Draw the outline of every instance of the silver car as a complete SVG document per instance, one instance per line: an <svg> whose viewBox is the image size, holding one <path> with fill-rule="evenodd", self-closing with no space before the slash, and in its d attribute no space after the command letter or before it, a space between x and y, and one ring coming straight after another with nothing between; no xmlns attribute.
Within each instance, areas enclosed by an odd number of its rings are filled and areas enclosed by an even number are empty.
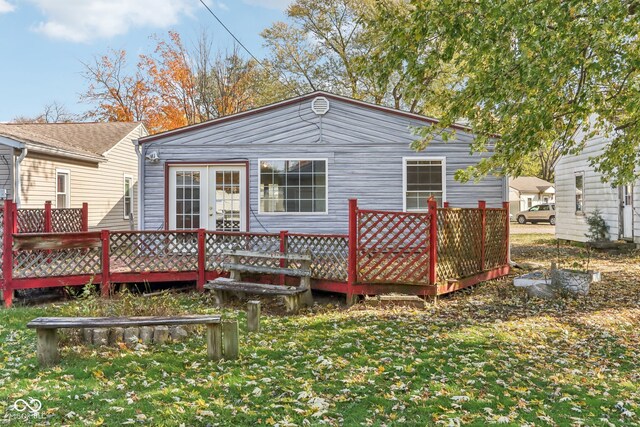
<svg viewBox="0 0 640 427"><path fill-rule="evenodd" d="M547 203L534 206L526 210L518 212L516 216L517 222L521 224L525 224L528 222L533 223L544 222L548 222L552 225L555 225L556 217L555 208L555 204L551 204Z"/></svg>

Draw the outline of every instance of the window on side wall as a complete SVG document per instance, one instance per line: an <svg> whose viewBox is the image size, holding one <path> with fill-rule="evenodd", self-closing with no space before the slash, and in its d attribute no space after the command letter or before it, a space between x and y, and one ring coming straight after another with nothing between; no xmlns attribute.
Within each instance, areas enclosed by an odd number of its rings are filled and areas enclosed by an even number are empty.
<svg viewBox="0 0 640 427"><path fill-rule="evenodd" d="M133 213L133 177L125 175L124 180L123 194L124 218L128 220Z"/></svg>
<svg viewBox="0 0 640 427"><path fill-rule="evenodd" d="M259 213L327 213L327 160L259 160L260 177L259 182Z"/></svg>
<svg viewBox="0 0 640 427"><path fill-rule="evenodd" d="M404 158L404 165L405 182L404 189L404 210L412 212L423 212L428 210L428 198L433 197L439 206L443 206L443 202L446 198L445 162L445 158Z"/></svg>
<svg viewBox="0 0 640 427"><path fill-rule="evenodd" d="M575 212L577 215L584 214L584 172L579 172L575 174Z"/></svg>
<svg viewBox="0 0 640 427"><path fill-rule="evenodd" d="M63 170L56 170L56 208L69 208L70 204L70 193L69 189L70 185L70 175L69 171Z"/></svg>

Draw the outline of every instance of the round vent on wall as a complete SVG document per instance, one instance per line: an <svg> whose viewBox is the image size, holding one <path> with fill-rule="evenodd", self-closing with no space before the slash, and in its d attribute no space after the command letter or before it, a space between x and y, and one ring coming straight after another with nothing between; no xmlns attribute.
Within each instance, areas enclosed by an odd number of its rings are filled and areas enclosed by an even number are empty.
<svg viewBox="0 0 640 427"><path fill-rule="evenodd" d="M312 110L312 111L318 115L322 115L326 114L329 110L329 102L327 98L323 97L317 97L312 100L311 106Z"/></svg>

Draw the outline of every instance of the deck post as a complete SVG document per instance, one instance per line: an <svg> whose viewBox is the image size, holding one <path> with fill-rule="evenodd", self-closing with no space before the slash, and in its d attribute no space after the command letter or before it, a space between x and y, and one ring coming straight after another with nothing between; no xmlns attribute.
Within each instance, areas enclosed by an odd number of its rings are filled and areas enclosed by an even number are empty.
<svg viewBox="0 0 640 427"><path fill-rule="evenodd" d="M237 320L227 320L222 322L223 357L227 360L237 359L239 354L238 343L239 339L238 322Z"/></svg>
<svg viewBox="0 0 640 427"><path fill-rule="evenodd" d="M3 282L2 295L5 306L9 308L12 304L13 295L12 282L12 274L13 258L12 260L13 232L15 218L13 214L13 204L11 200L5 200L4 203L3 230L3 246L2 263Z"/></svg>
<svg viewBox="0 0 640 427"><path fill-rule="evenodd" d="M279 236L279 242L280 246L279 247L280 253L287 253L288 249L288 230L281 230ZM284 286L286 283L286 276L283 274L279 274L279 283ZM282 257L279 261L280 268L286 268L288 262L284 259Z"/></svg>
<svg viewBox="0 0 640 427"><path fill-rule="evenodd" d="M509 265L511 259L510 254L511 256L510 249L510 216L509 218L510 210L510 202L506 200L503 204L503 209L505 209L505 236L506 254L505 265Z"/></svg>
<svg viewBox="0 0 640 427"><path fill-rule="evenodd" d="M209 360L214 360L216 361L222 359L222 327L221 323L207 323L206 326L207 355Z"/></svg>
<svg viewBox="0 0 640 427"><path fill-rule="evenodd" d="M47 233L51 233L52 231L52 202L50 201L45 201L44 212L44 232Z"/></svg>
<svg viewBox="0 0 640 427"><path fill-rule="evenodd" d="M247 306L247 332L259 332L260 326L260 319L261 305L260 301L256 300L251 300L253 301L248 301Z"/></svg>
<svg viewBox="0 0 640 427"><path fill-rule="evenodd" d="M60 359L58 347L58 340L57 329L38 328L36 329L37 337L37 358L40 366L45 367L51 366L57 364Z"/></svg>
<svg viewBox="0 0 640 427"><path fill-rule="evenodd" d="M347 305L349 306L355 303L354 286L357 281L357 241L358 237L357 228L358 227L357 220L357 209L358 211L357 199L351 198L349 202L348 233L348 263L347 286Z"/></svg>
<svg viewBox="0 0 640 427"><path fill-rule="evenodd" d="M88 204L89 203L85 202L82 204L81 217L81 231L86 232L88 231Z"/></svg>
<svg viewBox="0 0 640 427"><path fill-rule="evenodd" d="M12 233L17 235L18 231L18 209L17 204L12 201L11 200L9 213L10 211L12 218Z"/></svg>
<svg viewBox="0 0 640 427"><path fill-rule="evenodd" d="M435 199L430 198L428 201L428 211L430 219L429 224L429 282L432 286L437 284L437 272L436 274L437 259L437 203Z"/></svg>
<svg viewBox="0 0 640 427"><path fill-rule="evenodd" d="M101 230L102 252L102 256L101 263L102 267L101 282L101 293L102 297L108 297L110 294L110 289L111 285L110 280L110 234L109 230Z"/></svg>
<svg viewBox="0 0 640 427"><path fill-rule="evenodd" d="M197 234L198 239L197 248L198 270L197 283L196 285L198 292L204 292L204 287L206 280L206 233L205 229L198 229Z"/></svg>
<svg viewBox="0 0 640 427"><path fill-rule="evenodd" d="M481 215L480 255L479 266L479 271L481 272L485 270L486 248L486 201L478 201L478 208L480 209Z"/></svg>

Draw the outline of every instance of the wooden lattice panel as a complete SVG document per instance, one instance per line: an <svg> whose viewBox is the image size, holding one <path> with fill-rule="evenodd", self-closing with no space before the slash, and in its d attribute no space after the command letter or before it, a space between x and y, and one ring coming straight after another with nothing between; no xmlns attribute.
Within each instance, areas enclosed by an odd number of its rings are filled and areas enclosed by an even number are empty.
<svg viewBox="0 0 640 427"><path fill-rule="evenodd" d="M485 261L485 269L490 269L499 267L507 264L507 241L506 232L507 210L503 209L488 209L486 213Z"/></svg>
<svg viewBox="0 0 640 427"><path fill-rule="evenodd" d="M207 232L206 245L206 269L210 271L222 271L221 266L222 262L228 261L222 251L238 250L260 252L280 252L280 243L278 234L260 234L233 232ZM250 258L240 257L239 262L245 264L269 267L278 267L280 261L276 259Z"/></svg>
<svg viewBox="0 0 640 427"><path fill-rule="evenodd" d="M357 218L358 222L358 239L357 249L358 282L367 283L429 284L429 226L430 220L428 214L370 211L359 210Z"/></svg>
<svg viewBox="0 0 640 427"><path fill-rule="evenodd" d="M438 281L463 278L482 271L481 261L482 215L480 209L440 209L437 213L438 224L437 231L437 250L438 256L436 266L436 270Z"/></svg>
<svg viewBox="0 0 640 427"><path fill-rule="evenodd" d="M97 274L101 272L101 252L100 248L92 248L88 249L82 248L80 249L46 250L23 250L14 252L14 261L13 276L16 278L32 278L51 277L68 276L88 274Z"/></svg>
<svg viewBox="0 0 640 427"><path fill-rule="evenodd" d="M82 209L72 208L74 209L52 209L51 214L51 222L52 232L82 232Z"/></svg>
<svg viewBox="0 0 640 427"><path fill-rule="evenodd" d="M347 281L348 257L348 236L331 236L296 234L290 234L287 238L287 252L297 253L301 254L310 253L312 257L311 269L312 277L316 279L321 279L339 281Z"/></svg>
<svg viewBox="0 0 640 427"><path fill-rule="evenodd" d="M169 272L196 271L198 264L197 232L160 232L140 231L138 232L111 232L110 237L110 260L113 271L122 272Z"/></svg>
<svg viewBox="0 0 640 427"><path fill-rule="evenodd" d="M45 231L45 213L44 209L18 209L16 217L17 223L17 233L41 233Z"/></svg>

